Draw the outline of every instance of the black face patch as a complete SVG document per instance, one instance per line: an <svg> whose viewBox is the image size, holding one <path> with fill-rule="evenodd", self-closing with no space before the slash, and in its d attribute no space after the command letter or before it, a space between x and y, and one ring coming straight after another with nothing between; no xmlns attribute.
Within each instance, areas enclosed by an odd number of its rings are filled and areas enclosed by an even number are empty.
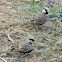
<svg viewBox="0 0 62 62"><path fill-rule="evenodd" d="M33 43L34 41L34 39L28 39L31 40Z"/></svg>
<svg viewBox="0 0 62 62"><path fill-rule="evenodd" d="M46 10L45 8L46 13L44 14L48 14L47 8Z"/></svg>
<svg viewBox="0 0 62 62"><path fill-rule="evenodd" d="M32 44L32 42L29 42L29 44Z"/></svg>

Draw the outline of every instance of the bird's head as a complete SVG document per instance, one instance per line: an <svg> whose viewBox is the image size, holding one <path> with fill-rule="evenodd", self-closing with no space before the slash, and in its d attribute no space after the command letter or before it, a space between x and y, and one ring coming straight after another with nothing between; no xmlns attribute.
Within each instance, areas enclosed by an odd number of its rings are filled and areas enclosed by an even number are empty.
<svg viewBox="0 0 62 62"><path fill-rule="evenodd" d="M41 11L45 14L48 14L49 12L49 7L47 6Z"/></svg>
<svg viewBox="0 0 62 62"><path fill-rule="evenodd" d="M28 39L30 40L29 44L34 44L32 43L36 41L33 39Z"/></svg>

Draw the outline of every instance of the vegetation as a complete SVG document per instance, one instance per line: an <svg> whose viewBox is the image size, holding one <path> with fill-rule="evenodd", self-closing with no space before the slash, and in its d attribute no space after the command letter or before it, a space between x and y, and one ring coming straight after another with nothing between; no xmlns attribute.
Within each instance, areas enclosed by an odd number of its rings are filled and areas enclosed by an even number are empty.
<svg viewBox="0 0 62 62"><path fill-rule="evenodd" d="M36 26L35 28L33 24L31 25L32 24L23 25L27 22L28 22L40 13L42 13L42 9L47 5L47 3L51 1L52 0L47 0L47 2L43 1L44 2L39 1L41 2L36 2L36 0L25 1L25 0L24 1L20 0L12 0L8 2L2 1L5 3L1 4L0 17L1 15L0 22L0 50L1 48L0 52L0 56L3 61L6 61L4 60L5 59L7 59L8 62L10 61L8 60L12 61L12 60L16 62L16 61L20 62L23 57L23 61L21 62L24 62L24 60L27 62L29 61L30 62L42 62L40 61L47 62L61 62L62 60L62 48L61 50L62 46L62 21L61 23L62 17L62 8L60 8L60 6L62 7L61 5L49 5L50 7L50 12L49 16L50 22L48 22L44 25L46 25L46 27L43 27L43 30L38 30L37 32ZM11 52L9 51L14 44L13 45L9 39L8 41L7 34L8 32L10 35L15 41L19 46L20 48L22 44L23 46L22 42L24 42L30 38L34 38L36 42L35 41L35 46L34 51L29 54L27 54L27 57L21 54L17 52ZM28 58L28 61L25 60L27 58ZM48 24L50 26L47 26ZM45 6L44 4L45 2ZM3 57L1 56L3 55ZM4 59L2 59L3 58L4 58ZM21 59L18 59L19 58Z"/></svg>

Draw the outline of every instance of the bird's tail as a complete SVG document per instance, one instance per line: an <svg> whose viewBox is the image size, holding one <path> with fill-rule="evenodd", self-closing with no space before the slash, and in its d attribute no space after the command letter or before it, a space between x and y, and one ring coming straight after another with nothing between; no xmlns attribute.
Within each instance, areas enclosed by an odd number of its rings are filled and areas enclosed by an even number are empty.
<svg viewBox="0 0 62 62"><path fill-rule="evenodd" d="M21 26L30 25L35 23L35 20L33 19L29 21L22 24Z"/></svg>

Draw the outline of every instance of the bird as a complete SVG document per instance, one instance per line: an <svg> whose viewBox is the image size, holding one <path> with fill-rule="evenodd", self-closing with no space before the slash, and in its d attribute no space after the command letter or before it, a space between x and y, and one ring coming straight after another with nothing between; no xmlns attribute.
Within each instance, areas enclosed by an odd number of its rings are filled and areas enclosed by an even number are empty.
<svg viewBox="0 0 62 62"><path fill-rule="evenodd" d="M29 52L33 51L34 46L33 42L34 44L34 39L30 39L28 40L31 41L26 44L21 48L20 48L19 52L24 54L27 53L31 53Z"/></svg>
<svg viewBox="0 0 62 62"><path fill-rule="evenodd" d="M13 51L25 54L28 53L32 52L34 47L34 43L33 45L34 41L34 39L29 39L30 42L28 42L20 48L14 48L14 47L10 50Z"/></svg>
<svg viewBox="0 0 62 62"><path fill-rule="evenodd" d="M15 42L10 36L8 33L7 37L8 35L9 40L13 41L11 42L17 47L12 46L12 49L11 47L10 51L15 52L24 53L22 54L29 53L32 51L33 51L34 47L34 44L35 40L30 38L28 43L27 41L26 44L24 44L20 49L18 46Z"/></svg>
<svg viewBox="0 0 62 62"><path fill-rule="evenodd" d="M35 18L32 20L37 22L36 23L36 24L39 29L41 28L43 24L44 24L48 21L49 15L48 16L49 12L49 7L47 6L42 10L42 14L40 14Z"/></svg>
<svg viewBox="0 0 62 62"><path fill-rule="evenodd" d="M23 25L31 24L35 25L40 29L44 23L45 24L48 20L49 16L49 6L47 6L44 8L43 9L41 13L37 15L32 19L28 22Z"/></svg>

